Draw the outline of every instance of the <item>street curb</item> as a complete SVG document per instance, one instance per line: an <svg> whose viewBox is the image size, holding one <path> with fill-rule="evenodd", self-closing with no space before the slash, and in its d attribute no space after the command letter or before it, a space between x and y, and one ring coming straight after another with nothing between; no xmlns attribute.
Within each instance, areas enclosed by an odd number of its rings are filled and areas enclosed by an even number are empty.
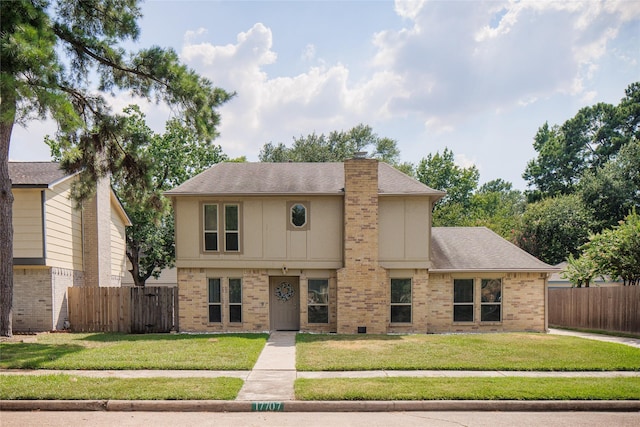
<svg viewBox="0 0 640 427"><path fill-rule="evenodd" d="M502 411L506 412L521 411L531 412L574 411L610 411L623 412L640 411L640 400L604 401L579 401L575 400L561 401L526 401L502 400L488 401L472 400L395 401L301 401L267 402L199 400L165 400L159 401L139 400L5 400L0 402L0 411L93 411L128 412L138 411L153 412L280 412L397 412L420 411Z"/></svg>

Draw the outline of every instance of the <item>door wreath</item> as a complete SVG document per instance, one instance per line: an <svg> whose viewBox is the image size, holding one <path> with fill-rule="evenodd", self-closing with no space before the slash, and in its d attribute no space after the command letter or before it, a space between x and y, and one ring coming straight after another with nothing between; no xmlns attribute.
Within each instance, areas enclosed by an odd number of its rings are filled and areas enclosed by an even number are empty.
<svg viewBox="0 0 640 427"><path fill-rule="evenodd" d="M276 287L275 292L276 297L279 301L286 302L294 296L294 290L291 284L287 282L283 282L278 286Z"/></svg>

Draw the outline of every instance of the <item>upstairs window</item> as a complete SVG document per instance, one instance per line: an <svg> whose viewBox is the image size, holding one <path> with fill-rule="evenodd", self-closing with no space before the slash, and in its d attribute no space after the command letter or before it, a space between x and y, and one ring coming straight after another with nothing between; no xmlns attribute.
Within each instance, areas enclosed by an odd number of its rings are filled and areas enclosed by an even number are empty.
<svg viewBox="0 0 640 427"><path fill-rule="evenodd" d="M203 219L204 237L204 251L218 251L218 204L206 204L203 206L204 214L203 212L204 221Z"/></svg>
<svg viewBox="0 0 640 427"><path fill-rule="evenodd" d="M239 215L239 211L240 209L238 204L224 204L224 216L225 252L240 252L240 238Z"/></svg>
<svg viewBox="0 0 640 427"><path fill-rule="evenodd" d="M203 203L202 206L202 250L204 252L241 252L241 204L237 203Z"/></svg>
<svg viewBox="0 0 640 427"><path fill-rule="evenodd" d="M310 201L291 201L287 203L287 230L292 231L306 231L310 229Z"/></svg>

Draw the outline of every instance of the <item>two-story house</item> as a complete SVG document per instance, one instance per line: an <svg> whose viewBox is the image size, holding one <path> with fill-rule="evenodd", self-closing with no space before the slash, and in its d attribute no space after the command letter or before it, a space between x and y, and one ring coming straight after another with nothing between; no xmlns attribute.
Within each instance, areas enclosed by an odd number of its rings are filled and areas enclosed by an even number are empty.
<svg viewBox="0 0 640 427"><path fill-rule="evenodd" d="M13 209L13 281L14 285L13 308L13 330L18 332L62 330L67 316L67 288L74 286L119 286L125 273L125 227L131 225L129 218L111 188L108 179L101 180L97 187L96 196L78 209L70 196L72 183L79 178L79 174L68 174L61 170L57 162L9 162L9 170L14 198Z"/></svg>
<svg viewBox="0 0 640 427"><path fill-rule="evenodd" d="M546 331L547 274L553 269L485 228L431 228L432 205L446 193L434 190L384 163L365 158L356 158L340 163L220 163L165 194L173 199L176 224L176 260L179 294L179 327L181 331L246 331L291 330L346 333L426 333L464 331Z"/></svg>

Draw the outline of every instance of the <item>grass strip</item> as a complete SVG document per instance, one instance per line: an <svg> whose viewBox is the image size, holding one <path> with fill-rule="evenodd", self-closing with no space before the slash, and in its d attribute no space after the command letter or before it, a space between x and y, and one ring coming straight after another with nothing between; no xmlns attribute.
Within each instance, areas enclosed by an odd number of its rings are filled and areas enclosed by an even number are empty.
<svg viewBox="0 0 640 427"><path fill-rule="evenodd" d="M0 375L0 400L93 400L98 399L137 400L234 400L243 384L241 379L228 377L206 378L141 378L137 379L127 378L93 378L60 374L53 375Z"/></svg>
<svg viewBox="0 0 640 427"><path fill-rule="evenodd" d="M94 369L98 370L115 369L170 369L233 370L250 370L255 363L268 338L268 334L156 334L134 335L111 333L58 333L54 334L41 334L25 339L21 342L4 342L0 344L0 368L27 369Z"/></svg>
<svg viewBox="0 0 640 427"><path fill-rule="evenodd" d="M640 371L640 349L615 343L603 342L574 337L533 333L496 333L492 334L411 335L330 335L298 334L297 339L297 369L303 371L384 370L514 370L537 371L584 371L588 370L603 371Z"/></svg>
<svg viewBox="0 0 640 427"><path fill-rule="evenodd" d="M533 378L511 377L485 378L417 378L382 378L356 379L350 378L328 379L298 379L295 383L295 399L311 401L376 400L380 401L397 400L640 400L640 378Z"/></svg>

